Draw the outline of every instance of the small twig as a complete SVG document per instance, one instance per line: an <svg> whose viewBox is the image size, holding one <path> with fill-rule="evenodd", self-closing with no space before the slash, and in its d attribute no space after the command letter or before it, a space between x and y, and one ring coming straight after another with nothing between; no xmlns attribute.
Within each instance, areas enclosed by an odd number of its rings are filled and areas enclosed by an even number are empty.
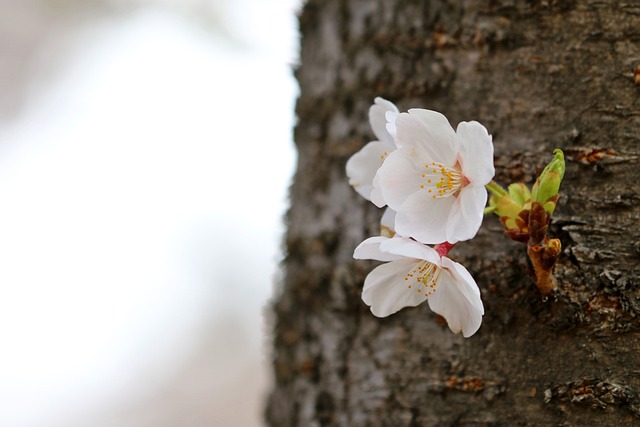
<svg viewBox="0 0 640 427"><path fill-rule="evenodd" d="M539 202L533 202L529 217L529 241L527 247L527 253L532 263L535 283L543 296L547 296L551 294L557 286L557 282L553 274L553 268L560 254L561 246L559 239L550 239L546 237L550 216Z"/></svg>

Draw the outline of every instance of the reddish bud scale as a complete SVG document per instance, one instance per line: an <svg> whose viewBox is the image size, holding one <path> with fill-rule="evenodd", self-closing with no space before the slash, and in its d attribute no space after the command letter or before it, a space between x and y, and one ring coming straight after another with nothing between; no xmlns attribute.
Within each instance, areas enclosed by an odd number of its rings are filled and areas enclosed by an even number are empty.
<svg viewBox="0 0 640 427"><path fill-rule="evenodd" d="M556 286L556 282L552 273L554 265L559 257L561 249L561 244L559 239L548 239L546 236L551 217L540 202L533 202L529 215L528 222L530 238L528 244L528 254L532 264L536 283L542 295L548 295L552 293Z"/></svg>
<svg viewBox="0 0 640 427"><path fill-rule="evenodd" d="M544 259L545 247L542 245L533 245L529 244L527 252L532 264L535 282L541 294L544 296L550 295L557 286L555 278L552 273L552 269L553 265L549 266L547 262Z"/></svg>
<svg viewBox="0 0 640 427"><path fill-rule="evenodd" d="M540 244L546 237L550 217L541 204L533 201L529 217L528 225L530 237L530 244Z"/></svg>
<svg viewBox="0 0 640 427"><path fill-rule="evenodd" d="M447 256L449 251L455 246L455 243L443 242L444 243L436 244L434 248L438 254L442 257Z"/></svg>
<svg viewBox="0 0 640 427"><path fill-rule="evenodd" d="M559 239L548 239L542 255L542 266L547 270L551 270L555 264L559 257L561 249L561 244Z"/></svg>
<svg viewBox="0 0 640 427"><path fill-rule="evenodd" d="M521 231L526 231L528 230L528 226L530 211L527 209L521 211L516 219L516 224L520 227Z"/></svg>
<svg viewBox="0 0 640 427"><path fill-rule="evenodd" d="M507 229L505 232L509 238L515 241L524 243L528 242L530 237L528 232L522 232L515 230L511 229Z"/></svg>

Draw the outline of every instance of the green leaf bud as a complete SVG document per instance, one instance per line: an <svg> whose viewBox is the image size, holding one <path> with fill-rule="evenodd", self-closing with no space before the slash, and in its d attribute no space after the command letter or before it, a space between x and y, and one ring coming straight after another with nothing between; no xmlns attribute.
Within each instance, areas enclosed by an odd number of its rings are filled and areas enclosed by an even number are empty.
<svg viewBox="0 0 640 427"><path fill-rule="evenodd" d="M546 212L551 215L555 208L558 197L559 188L565 172L565 164L563 152L559 149L554 150L555 155L551 162L547 165L536 181L533 187L531 197L532 202L537 202L541 204Z"/></svg>

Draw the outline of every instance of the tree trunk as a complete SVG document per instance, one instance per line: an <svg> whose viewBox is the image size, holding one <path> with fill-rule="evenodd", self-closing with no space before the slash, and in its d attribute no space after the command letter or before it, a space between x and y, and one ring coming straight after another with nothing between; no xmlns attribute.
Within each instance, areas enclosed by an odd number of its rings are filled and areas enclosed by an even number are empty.
<svg viewBox="0 0 640 427"><path fill-rule="evenodd" d="M640 112L640 58L640 3L635 1L557 0L438 0L424 1L310 0L301 11L301 67L295 72L301 87L295 136L299 157L288 221L285 275L274 304L274 388L267 404L269 426L306 426L587 425L618 426L639 423L640 407L640 187L638 171ZM352 260L353 249L365 238L379 234L380 210L357 195L348 184L344 171L347 158L373 138L366 113L376 95L394 101L402 111L415 106L444 112L454 127L462 120L479 120L494 137L497 183L532 182L557 147L564 150L568 165L549 236L561 238L563 251L554 272L559 286L550 299L543 299L530 278L525 246L506 239L497 217L487 216L476 239L457 245L449 256L466 266L479 284L486 312L480 330L468 340L454 334L425 304L382 319L374 317L360 298L364 278L376 263Z"/></svg>

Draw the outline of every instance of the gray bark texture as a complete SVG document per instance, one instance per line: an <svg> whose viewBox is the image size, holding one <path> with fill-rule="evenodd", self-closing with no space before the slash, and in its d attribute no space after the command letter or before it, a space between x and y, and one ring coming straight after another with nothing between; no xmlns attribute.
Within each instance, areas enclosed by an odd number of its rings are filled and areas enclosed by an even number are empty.
<svg viewBox="0 0 640 427"><path fill-rule="evenodd" d="M291 195L283 279L273 303L273 387L265 414L270 426L607 426L640 425L640 175L639 170L640 84L640 1L486 0L310 0L301 10L301 66L295 71L300 84L295 137L299 158ZM479 284L486 312L479 332L467 340L454 333L424 304L382 319L375 318L360 298L364 277L377 263L352 260L353 249L365 238L379 234L380 210L362 198L349 186L344 172L347 159L373 137L366 112L377 95L395 102L402 111L416 106L444 112L454 127L462 120L479 120L493 134L497 183L524 182L531 185L556 148L564 149L568 165L549 235L560 238L564 249L555 269L559 289L545 301L530 278L525 246L507 239L496 216L487 216L476 239L456 245L449 256L466 266Z"/></svg>

